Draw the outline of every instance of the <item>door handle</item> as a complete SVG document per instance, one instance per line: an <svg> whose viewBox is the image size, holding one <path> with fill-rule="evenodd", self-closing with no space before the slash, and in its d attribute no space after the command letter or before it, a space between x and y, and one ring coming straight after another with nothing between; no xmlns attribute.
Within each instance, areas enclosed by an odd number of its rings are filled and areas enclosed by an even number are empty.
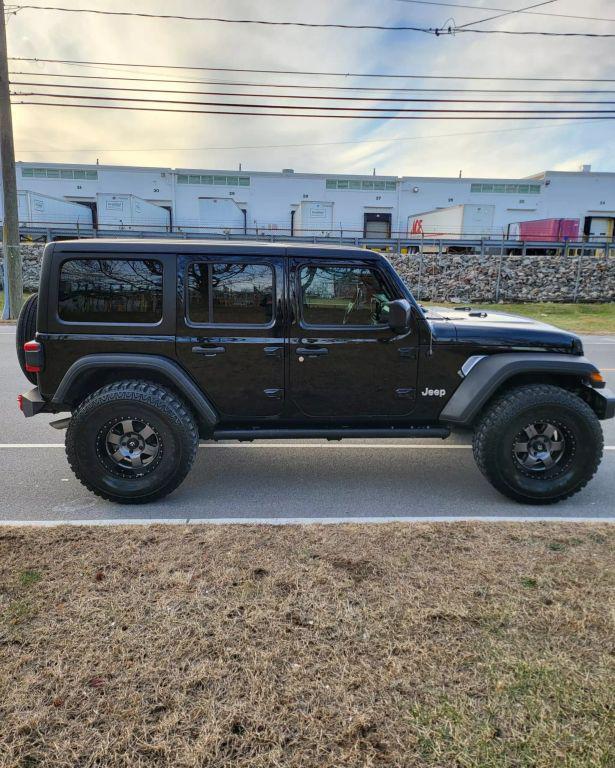
<svg viewBox="0 0 615 768"><path fill-rule="evenodd" d="M297 355L306 356L322 356L328 354L328 349L323 347L318 348L316 347L298 347L295 351Z"/></svg>
<svg viewBox="0 0 615 768"><path fill-rule="evenodd" d="M200 346L192 346L192 353L202 355L208 357L212 357L225 352L225 347L221 346L206 347Z"/></svg>
<svg viewBox="0 0 615 768"><path fill-rule="evenodd" d="M282 352L282 346L264 346L264 352L266 356L279 357Z"/></svg>

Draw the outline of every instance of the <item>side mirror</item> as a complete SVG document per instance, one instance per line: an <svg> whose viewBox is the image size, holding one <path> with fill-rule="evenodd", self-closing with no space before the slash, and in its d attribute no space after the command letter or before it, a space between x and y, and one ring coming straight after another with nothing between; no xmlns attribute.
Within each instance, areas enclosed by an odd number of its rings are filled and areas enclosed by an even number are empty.
<svg viewBox="0 0 615 768"><path fill-rule="evenodd" d="M392 331L397 334L407 333L410 327L411 313L412 309L409 301L405 299L400 299L389 302L388 306L388 324Z"/></svg>

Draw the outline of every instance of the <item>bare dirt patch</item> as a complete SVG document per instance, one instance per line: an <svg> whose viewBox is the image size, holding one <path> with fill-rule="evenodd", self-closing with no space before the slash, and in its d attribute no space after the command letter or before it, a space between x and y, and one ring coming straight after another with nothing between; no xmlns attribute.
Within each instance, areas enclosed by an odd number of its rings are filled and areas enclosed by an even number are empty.
<svg viewBox="0 0 615 768"><path fill-rule="evenodd" d="M613 746L613 613L615 528L607 526L546 524L409 525L282 527L204 526L200 527L0 529L0 766L17 768L174 766L290 767L419 766L611 766L615 761Z"/></svg>

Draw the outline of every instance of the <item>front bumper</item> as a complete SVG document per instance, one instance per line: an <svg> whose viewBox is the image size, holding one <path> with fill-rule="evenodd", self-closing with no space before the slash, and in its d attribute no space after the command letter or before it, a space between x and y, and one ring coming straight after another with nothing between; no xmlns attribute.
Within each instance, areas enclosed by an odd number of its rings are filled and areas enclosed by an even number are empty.
<svg viewBox="0 0 615 768"><path fill-rule="evenodd" d="M597 415L599 419L604 420L615 417L615 393L608 388L596 389L588 387L588 391L590 405Z"/></svg>
<svg viewBox="0 0 615 768"><path fill-rule="evenodd" d="M18 404L24 416L29 417L48 410L48 403L42 396L37 386L28 391L28 392L18 395Z"/></svg>

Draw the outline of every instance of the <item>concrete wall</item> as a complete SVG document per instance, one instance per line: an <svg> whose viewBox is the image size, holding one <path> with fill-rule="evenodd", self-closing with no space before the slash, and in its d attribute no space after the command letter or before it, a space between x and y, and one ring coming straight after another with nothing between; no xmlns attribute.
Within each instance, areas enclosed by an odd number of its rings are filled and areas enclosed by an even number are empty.
<svg viewBox="0 0 615 768"><path fill-rule="evenodd" d="M594 302L615 300L615 256L608 258L599 254L570 255L512 256L449 255L425 254L422 259L419 255L389 255L390 260L419 300L464 302L525 301L531 302L548 301L573 301ZM37 291L43 246L38 244L22 244L22 255L24 267L24 286L27 291ZM3 272L0 265L0 286L3 286Z"/></svg>

